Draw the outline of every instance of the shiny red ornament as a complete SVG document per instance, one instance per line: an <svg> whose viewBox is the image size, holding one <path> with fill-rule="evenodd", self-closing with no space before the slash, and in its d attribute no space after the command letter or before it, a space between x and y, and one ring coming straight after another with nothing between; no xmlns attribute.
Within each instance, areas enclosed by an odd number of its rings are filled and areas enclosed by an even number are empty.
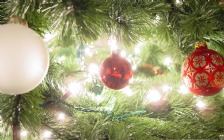
<svg viewBox="0 0 224 140"><path fill-rule="evenodd" d="M100 74L101 80L104 84L106 86L109 88L116 90L122 89L123 88L129 84L129 80L131 79L133 73L132 68L129 62L118 54L117 52L113 52L111 56L106 59L101 65L100 70Z"/></svg>
<svg viewBox="0 0 224 140"><path fill-rule="evenodd" d="M215 94L219 92L224 86L224 60L222 55L215 51L211 50L207 48L207 44L204 42L197 42L195 46L196 50L189 55L185 60L182 66L181 72L182 80L186 87L193 93L197 95L208 96L214 95Z"/></svg>

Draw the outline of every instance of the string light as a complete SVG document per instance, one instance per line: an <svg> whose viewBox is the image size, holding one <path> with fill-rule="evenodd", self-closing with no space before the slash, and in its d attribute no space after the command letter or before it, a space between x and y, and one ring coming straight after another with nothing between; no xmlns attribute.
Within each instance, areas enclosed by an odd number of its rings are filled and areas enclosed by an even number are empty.
<svg viewBox="0 0 224 140"><path fill-rule="evenodd" d="M204 109L206 106L205 102L199 101L196 103L196 106L200 109Z"/></svg>
<svg viewBox="0 0 224 140"><path fill-rule="evenodd" d="M52 134L52 132L48 130L45 130L43 133L43 137L46 138L50 138Z"/></svg>
<svg viewBox="0 0 224 140"><path fill-rule="evenodd" d="M95 99L98 104L102 102L104 99L101 95L97 95L96 94Z"/></svg>
<svg viewBox="0 0 224 140"><path fill-rule="evenodd" d="M162 95L156 90L154 89L150 91L146 97L146 100L150 102L157 102L162 99Z"/></svg>
<svg viewBox="0 0 224 140"><path fill-rule="evenodd" d="M28 133L26 130L22 130L20 133L21 137L26 137Z"/></svg>
<svg viewBox="0 0 224 140"><path fill-rule="evenodd" d="M162 88L163 91L166 92L172 89L173 88L168 85L163 85Z"/></svg>
<svg viewBox="0 0 224 140"><path fill-rule="evenodd" d="M126 87L123 89L122 90L125 95L130 97L131 96L135 93L130 89L129 85L128 87Z"/></svg>
<svg viewBox="0 0 224 140"><path fill-rule="evenodd" d="M93 55L91 49L88 47L85 48L85 53L87 56L92 57Z"/></svg>
<svg viewBox="0 0 224 140"><path fill-rule="evenodd" d="M94 48L94 46L92 45L88 45L87 48Z"/></svg>
<svg viewBox="0 0 224 140"><path fill-rule="evenodd" d="M179 92L182 94L186 94L190 92L189 91L185 85L181 85L179 88Z"/></svg>
<svg viewBox="0 0 224 140"><path fill-rule="evenodd" d="M48 33L44 35L44 39L42 39L46 42L47 42L53 39L56 35L56 33L50 34L52 33Z"/></svg>
<svg viewBox="0 0 224 140"><path fill-rule="evenodd" d="M94 75L97 75L99 72L99 66L97 64L91 63L93 64L90 64L88 68L88 72Z"/></svg>
<svg viewBox="0 0 224 140"><path fill-rule="evenodd" d="M132 68L133 72L134 71L137 69L137 65L133 65Z"/></svg>
<svg viewBox="0 0 224 140"><path fill-rule="evenodd" d="M140 54L141 51L140 48L143 44L142 40L141 42L140 42L135 46L134 50L135 54Z"/></svg>
<svg viewBox="0 0 224 140"><path fill-rule="evenodd" d="M134 81L133 76L129 81L129 83L133 83Z"/></svg>
<svg viewBox="0 0 224 140"><path fill-rule="evenodd" d="M170 66L168 65L172 64L172 59L170 57L166 57L164 60L164 65Z"/></svg>
<svg viewBox="0 0 224 140"><path fill-rule="evenodd" d="M134 50L135 54L139 54L140 53L140 49L139 46L136 46Z"/></svg>
<svg viewBox="0 0 224 140"><path fill-rule="evenodd" d="M182 2L180 0L176 0L176 4L180 4Z"/></svg>
<svg viewBox="0 0 224 140"><path fill-rule="evenodd" d="M72 82L68 85L68 90L73 94L71 95L75 95L75 93L78 93L81 87L80 83L78 83L74 81Z"/></svg>
<svg viewBox="0 0 224 140"><path fill-rule="evenodd" d="M58 113L57 118L57 120L62 121L65 119L65 114L63 112L59 112L61 113Z"/></svg>
<svg viewBox="0 0 224 140"><path fill-rule="evenodd" d="M127 53L125 51L121 51L120 55L123 57L125 57Z"/></svg>

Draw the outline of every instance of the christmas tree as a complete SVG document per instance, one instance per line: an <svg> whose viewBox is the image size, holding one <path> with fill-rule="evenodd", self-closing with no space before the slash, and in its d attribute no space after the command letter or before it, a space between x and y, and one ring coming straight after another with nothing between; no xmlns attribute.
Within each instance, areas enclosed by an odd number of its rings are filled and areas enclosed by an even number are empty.
<svg viewBox="0 0 224 140"><path fill-rule="evenodd" d="M50 57L49 68L44 80L35 88L24 94L9 95L5 93L0 93L0 139L5 140L45 140L49 139L62 140L148 140L171 139L224 139L224 97L222 88L224 84L224 70L223 66L224 42L224 1L220 0L126 0L2 0L0 4L0 28L12 21L19 24L27 22L27 26L41 36L48 48ZM213 74L212 78L202 84L212 88L214 78L219 77L220 86L215 94L211 96L212 90L197 87L203 94L197 95L183 84L184 78L181 74L190 62L186 60L191 53L195 51L194 46L196 42L206 42L209 49L217 52L223 57L219 61L221 70L218 76ZM198 67L206 65L206 69L214 68L206 60L203 65L201 61ZM192 85L198 85L197 81L190 81ZM207 54L213 64L212 54ZM4 46L2 42L0 38L0 48ZM207 95L202 96L205 91Z"/></svg>

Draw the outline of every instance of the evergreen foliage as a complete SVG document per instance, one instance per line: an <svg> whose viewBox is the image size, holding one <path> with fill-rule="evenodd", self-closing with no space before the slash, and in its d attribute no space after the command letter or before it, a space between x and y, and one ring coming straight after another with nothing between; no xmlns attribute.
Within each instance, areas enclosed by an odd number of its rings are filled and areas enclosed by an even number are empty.
<svg viewBox="0 0 224 140"><path fill-rule="evenodd" d="M151 0L31 0L5 0L0 3L0 24L5 24L11 16L15 16L26 19L30 27L43 37L48 33L55 34L54 38L47 43L52 56L48 73L43 82L34 90L26 94L14 96L0 94L0 110L1 120L0 139L6 140L11 139L12 133L11 127L15 118L19 118L21 128L28 131L28 136L24 139L44 139L42 135L45 129L52 132L52 139L71 140L135 140L182 139L224 139L224 98L223 91L211 97L198 97L190 93L182 95L179 88L181 84L180 68L185 56L192 52L194 43L198 41L207 41L209 48L224 54L224 7L220 0L159 0L155 1ZM125 58L130 59L132 66L137 65L137 69L134 73L133 82L129 84L129 88L117 91L109 89L102 84L99 77L88 70L91 63L99 64L110 55L107 42L111 35L116 38L120 48L130 54ZM66 81L71 78L82 88L75 87L76 95L66 96ZM161 94L162 99L158 102L148 102L148 94L157 89ZM205 102L207 106L204 110L197 109L196 103L200 100ZM59 112L65 113L66 119L62 122L56 119ZM167 56L171 57L172 63L166 66L163 61ZM163 91L164 84L172 87ZM91 56L88 55L85 49L90 49ZM135 48L140 49L140 53L135 53Z"/></svg>

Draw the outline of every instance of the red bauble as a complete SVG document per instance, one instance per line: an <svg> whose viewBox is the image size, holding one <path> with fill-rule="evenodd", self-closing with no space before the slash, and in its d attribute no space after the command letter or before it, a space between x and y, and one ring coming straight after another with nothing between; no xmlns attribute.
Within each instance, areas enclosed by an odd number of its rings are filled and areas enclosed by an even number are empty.
<svg viewBox="0 0 224 140"><path fill-rule="evenodd" d="M189 55L185 60L182 66L181 72L182 78L182 80L186 87L193 93L197 95L208 96L214 95L215 94L219 92L223 88L224 84L224 61L223 56L215 51L211 50L207 48L207 44L204 42L197 42L195 48L196 46L196 50Z"/></svg>
<svg viewBox="0 0 224 140"><path fill-rule="evenodd" d="M120 56L117 52L113 52L111 56L104 61L101 65L100 70L100 74L101 80L104 84L106 86L109 88L114 89L116 90L121 89L128 85L129 81L132 76L133 72L132 73L132 68L129 62L125 59Z"/></svg>

